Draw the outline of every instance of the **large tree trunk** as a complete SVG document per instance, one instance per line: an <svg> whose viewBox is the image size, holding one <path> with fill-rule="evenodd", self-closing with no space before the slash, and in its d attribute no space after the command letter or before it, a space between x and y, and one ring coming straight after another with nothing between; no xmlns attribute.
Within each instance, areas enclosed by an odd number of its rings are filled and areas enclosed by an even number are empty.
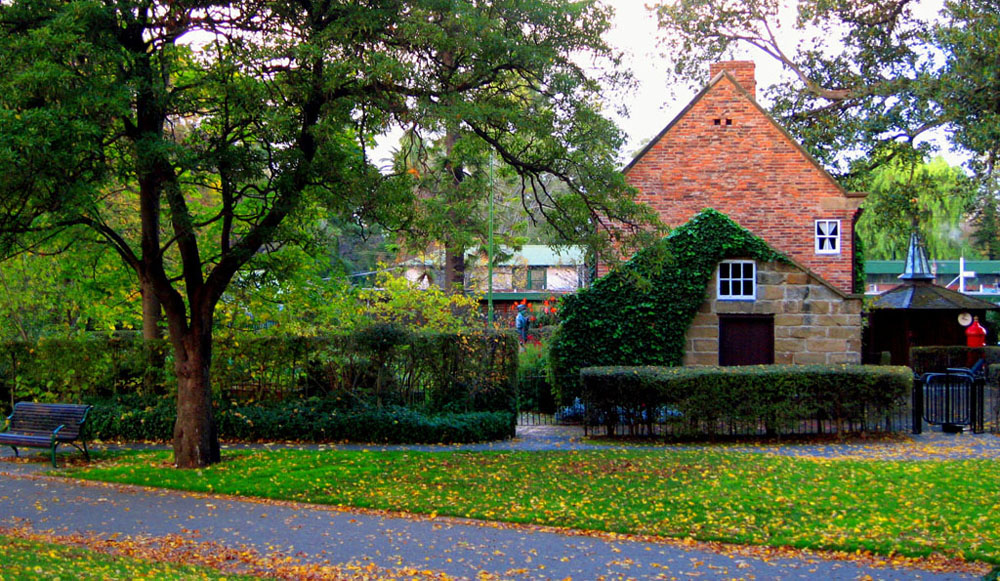
<svg viewBox="0 0 1000 581"><path fill-rule="evenodd" d="M177 418L175 423L173 444L175 465L179 468L194 468L206 466L220 461L220 450L211 402L210 373L212 342L211 332L186 329L180 338L172 337L175 356L175 369L178 383L177 406Z"/></svg>

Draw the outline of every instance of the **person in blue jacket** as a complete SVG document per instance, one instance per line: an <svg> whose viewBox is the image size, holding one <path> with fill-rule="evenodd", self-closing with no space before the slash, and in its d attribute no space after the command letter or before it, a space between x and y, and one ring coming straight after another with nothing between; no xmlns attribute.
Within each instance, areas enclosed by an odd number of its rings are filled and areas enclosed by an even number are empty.
<svg viewBox="0 0 1000 581"><path fill-rule="evenodd" d="M515 327L518 333L520 343L523 344L527 341L528 332L530 325L530 321L525 304L519 304L516 306L518 313L516 318Z"/></svg>

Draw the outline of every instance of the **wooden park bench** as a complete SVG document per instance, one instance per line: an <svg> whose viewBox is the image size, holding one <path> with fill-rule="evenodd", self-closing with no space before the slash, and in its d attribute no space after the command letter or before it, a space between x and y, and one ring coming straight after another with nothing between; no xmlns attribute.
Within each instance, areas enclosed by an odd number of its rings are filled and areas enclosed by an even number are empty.
<svg viewBox="0 0 1000 581"><path fill-rule="evenodd" d="M50 448L52 465L56 467L56 449L60 443L68 443L82 451L88 461L89 453L86 446L85 429L85 420L92 406L71 404L50 404L26 402L19 402L14 405L13 413L9 416L6 430L0 433L0 445L8 445L14 450L15 456L19 456L18 447ZM78 439L82 445L76 443Z"/></svg>

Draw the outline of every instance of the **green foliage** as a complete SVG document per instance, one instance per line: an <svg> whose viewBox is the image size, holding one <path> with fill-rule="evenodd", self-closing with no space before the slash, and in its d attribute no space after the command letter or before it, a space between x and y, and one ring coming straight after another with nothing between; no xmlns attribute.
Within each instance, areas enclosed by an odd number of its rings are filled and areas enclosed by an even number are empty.
<svg viewBox="0 0 1000 581"><path fill-rule="evenodd" d="M962 230L976 199L976 191L972 183L959 168L950 167L944 159L937 158L930 162L914 164L890 163L873 171L854 186L869 193L864 202L864 210L857 224L857 232L863 241L867 259L877 260L903 259L906 255L910 234L916 226L931 258L943 259L976 254Z"/></svg>
<svg viewBox="0 0 1000 581"><path fill-rule="evenodd" d="M942 124L941 109L935 102L937 85L933 60L925 56L935 50L926 33L931 24L906 0L805 0L795 3L791 12L781 0L746 2L734 0L683 0L659 3L656 8L667 57L675 64L674 73L683 79L704 85L708 64L753 50L753 57L763 56L777 62L787 74L767 92L773 111L787 129L826 166L842 176L900 156L926 152L928 145L916 142L919 135ZM861 167L851 163L862 159Z"/></svg>
<svg viewBox="0 0 1000 581"><path fill-rule="evenodd" d="M230 291L217 310L217 320L221 336L237 337L248 331L274 336L322 336L331 332L346 333L377 323L393 325L413 331L422 330L436 332L471 332L483 327L477 296L470 294L447 294L438 287L421 288L401 275L397 276L380 263L371 288L357 288L342 276L323 276L322 267L318 262L303 256L304 267L290 272L291 276L281 279L255 275L242 278L230 287Z"/></svg>
<svg viewBox="0 0 1000 581"><path fill-rule="evenodd" d="M366 289L360 294L365 303L361 314L365 319L439 332L458 332L481 328L483 324L479 309L478 296L473 293L447 293L434 284L422 289L402 276L394 276L385 270L376 276L375 289Z"/></svg>
<svg viewBox="0 0 1000 581"><path fill-rule="evenodd" d="M1000 182L997 181L999 176L994 175L987 179L980 182L981 186L980 194L972 219L972 223L975 228L972 237L973 244L980 254L988 260L1000 260L1000 208L998 208L997 194L1000 189Z"/></svg>
<svg viewBox="0 0 1000 581"><path fill-rule="evenodd" d="M218 444L212 440L209 371L215 308L241 272L282 270L295 261L274 259L282 247L314 241L314 233L330 214L337 221L402 229L412 220L417 199L409 174L381 173L369 154L374 138L402 125L434 137L460 126L470 141L492 151L520 177L522 200L543 199L545 220L562 225L563 232L607 248L608 229L593 226L610 220L633 225L648 219L652 211L635 201L618 168L617 151L624 137L599 108L599 91L628 84L628 75L601 36L610 28L610 10L597 2L422 0L370 4L314 1L250 4L234 1L213 3L209 19L205 3L149 0L38 2L34 0L0 1L0 257L4 258L75 228L86 228L135 272L148 307L154 296L162 308L177 357L201 373L180 374L177 464L186 468L218 462ZM580 58L608 66L580 67Z"/></svg>
<svg viewBox="0 0 1000 581"><path fill-rule="evenodd" d="M976 155L969 163L979 176L986 177L992 175L1000 153L1000 71L997 66L996 55L1000 46L1000 15L993 0L953 0L945 3L944 19L933 31L933 39L947 58L941 73L939 104L950 123L952 140L957 144Z"/></svg>
<svg viewBox="0 0 1000 581"><path fill-rule="evenodd" d="M350 334L320 337L265 336L218 341L210 372L217 394L227 399L256 401L317 396L335 402L340 409L369 406L394 405L435 412L514 410L518 342L512 333L452 333L414 332L395 326L377 324ZM128 338L68 340L45 340L35 344L12 342L0 344L0 391L5 409L20 400L78 402L82 399L117 394L172 395L172 362L166 343Z"/></svg>
<svg viewBox="0 0 1000 581"><path fill-rule="evenodd" d="M866 263L866 248L865 243L855 227L853 236L854 242L853 268L854 274L853 289L855 293L864 293L867 288Z"/></svg>
<svg viewBox="0 0 1000 581"><path fill-rule="evenodd" d="M51 242L45 247L55 254L38 254L24 253L0 263L0 341L34 341L40 338L68 338L89 331L110 332L116 329L141 327L139 299L134 292L135 282L127 273L123 276L120 260L106 249L83 241L77 242L79 253L59 252L62 245L77 240L72 235L60 241Z"/></svg>
<svg viewBox="0 0 1000 581"><path fill-rule="evenodd" d="M43 339L35 343L11 342L0 343L0 394L3 398L0 408L10 409L15 401L26 400L45 402L79 403L84 397L122 392L162 391L164 384L174 373L164 355L168 348L164 342L144 342L126 337L100 338L89 339L84 337L75 339ZM166 369L161 366L165 360L168 364Z"/></svg>
<svg viewBox="0 0 1000 581"><path fill-rule="evenodd" d="M706 209L654 245L642 250L626 263L597 281L589 288L565 298L560 313L563 322L551 341L550 360L555 376L572 376L582 367L614 365L680 365L684 351L684 338L690 323L705 299L707 285L719 261L728 258L749 258L764 262L788 260L761 240L718 211ZM560 386L561 401L572 400L572 386Z"/></svg>
<svg viewBox="0 0 1000 581"><path fill-rule="evenodd" d="M665 408L678 415L674 418L692 433L714 435L733 429L748 428L754 432L759 425L765 426L769 434L782 434L802 420L822 417L834 420L839 430L846 422L865 425L866 419L881 417L904 403L912 387L912 372L904 367L843 365L823 366L817 365L803 366L770 365L737 367L592 367L581 370L584 398L591 421L603 419L610 435L621 418L631 424L653 423L656 419L653 411Z"/></svg>
<svg viewBox="0 0 1000 581"><path fill-rule="evenodd" d="M552 384L549 374L548 349L546 343L538 343L526 342L519 351L517 375L518 380L518 410L525 411L533 411L550 414L555 412Z"/></svg>
<svg viewBox="0 0 1000 581"><path fill-rule="evenodd" d="M312 398L304 400L293 398L282 402L241 404L222 402L216 411L217 425L221 438L233 441L273 441L322 442L345 441L403 444L408 443L458 443L505 439L514 436L515 419L511 411L484 411L431 414L401 407L343 409L335 400ZM168 441L172 436L176 407L170 397L153 397L120 396L115 398L93 401L94 407L88 418L89 433L95 440Z"/></svg>

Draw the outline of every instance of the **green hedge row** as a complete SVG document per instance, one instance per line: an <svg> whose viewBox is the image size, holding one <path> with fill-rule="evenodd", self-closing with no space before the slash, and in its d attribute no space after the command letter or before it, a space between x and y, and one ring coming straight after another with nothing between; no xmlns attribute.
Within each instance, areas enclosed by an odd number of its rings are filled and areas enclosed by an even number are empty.
<svg viewBox="0 0 1000 581"><path fill-rule="evenodd" d="M508 411L490 411L436 414L432 415L399 407L343 410L321 399L277 403L245 405L220 404L215 415L221 440L250 442L265 441L329 442L348 440L360 442L402 444L431 443L463 443L513 438L516 422L515 414ZM100 440L168 441L172 438L176 405L171 397L124 396L107 400L96 400L87 421L90 437Z"/></svg>
<svg viewBox="0 0 1000 581"><path fill-rule="evenodd" d="M468 334L413 332L391 325L379 324L349 334L320 337L279 337L218 340L214 343L211 378L216 399L255 401L318 396L335 400L345 409L361 406L406 406L430 412L514 410L518 345L514 333L484 333ZM126 393L161 395L174 393L172 354L166 343L129 338L42 341L36 344L0 343L0 408L9 409L10 401L80 401L86 397L105 397Z"/></svg>
<svg viewBox="0 0 1000 581"><path fill-rule="evenodd" d="M831 420L839 432L846 423L864 424L870 417L881 417L903 405L912 388L912 372L906 367L848 365L810 366L771 365L738 367L593 367L581 370L584 402L588 411L588 422L594 425L605 425L610 436L618 424L630 426L670 421L678 424L681 432L713 435L731 431L741 433L754 432L762 428L769 434L777 435L791 431L801 420L817 418Z"/></svg>

